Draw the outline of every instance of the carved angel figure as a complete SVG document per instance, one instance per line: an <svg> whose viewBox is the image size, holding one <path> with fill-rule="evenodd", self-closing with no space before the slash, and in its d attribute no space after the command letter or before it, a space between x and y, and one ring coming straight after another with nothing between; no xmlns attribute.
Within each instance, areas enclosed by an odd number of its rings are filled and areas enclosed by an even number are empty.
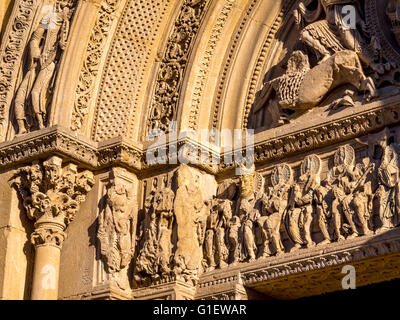
<svg viewBox="0 0 400 320"><path fill-rule="evenodd" d="M308 0L299 2L298 9L294 11L295 18L298 25L301 30L301 41L311 47L320 58L321 62L326 60L334 54L344 50L350 50L355 51L362 62L369 66L376 72L383 73L383 66L373 62L379 48L379 43L377 39L373 38L370 43L366 43L363 36L367 31L366 25L361 16L360 4L358 0L318 0L317 10L310 10L306 7L313 2ZM352 28L346 25L344 21L344 7L350 5L355 9L356 17L356 28ZM321 17L324 12L323 19Z"/></svg>
<svg viewBox="0 0 400 320"><path fill-rule="evenodd" d="M49 94L49 87L62 53L65 49L68 38L73 7L75 4L75 0L56 0L54 11L43 18L36 30L32 34L28 47L28 55L27 70L20 85L15 97L15 105L14 110L17 123L17 134L23 134L35 127L42 130L47 120L47 102Z"/></svg>

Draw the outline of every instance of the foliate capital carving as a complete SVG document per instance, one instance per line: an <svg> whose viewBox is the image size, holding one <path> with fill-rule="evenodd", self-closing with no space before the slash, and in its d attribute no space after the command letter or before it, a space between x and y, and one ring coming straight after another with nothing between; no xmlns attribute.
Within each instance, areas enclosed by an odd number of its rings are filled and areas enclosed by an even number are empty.
<svg viewBox="0 0 400 320"><path fill-rule="evenodd" d="M31 240L32 244L36 247L47 245L54 246L61 249L62 244L66 237L66 233L59 228L60 227L45 224L39 226L31 235Z"/></svg>
<svg viewBox="0 0 400 320"><path fill-rule="evenodd" d="M42 162L36 160L32 165L20 168L16 172L13 178L13 184L19 192L24 207L29 218L35 220L35 224L36 230L32 236L32 240L36 245L48 243L58 246L60 246L65 236L62 236L63 232L74 218L79 209L79 205L85 201L87 193L89 192L94 184L94 180L93 173L86 170L80 172L75 164L70 164L63 166L61 157L53 156Z"/></svg>

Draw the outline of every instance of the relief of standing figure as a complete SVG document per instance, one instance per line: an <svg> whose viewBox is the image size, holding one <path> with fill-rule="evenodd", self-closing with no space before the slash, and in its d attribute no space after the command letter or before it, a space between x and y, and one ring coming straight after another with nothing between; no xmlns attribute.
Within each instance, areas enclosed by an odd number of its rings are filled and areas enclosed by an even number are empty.
<svg viewBox="0 0 400 320"><path fill-rule="evenodd" d="M28 47L28 69L23 78L15 97L15 105L14 109L17 126L17 135L24 134L34 128L43 129L48 119L47 104L49 93L49 87L56 70L57 65L66 46L70 29L70 21L72 16L75 0L56 0L54 11L43 18L36 30L32 34Z"/></svg>

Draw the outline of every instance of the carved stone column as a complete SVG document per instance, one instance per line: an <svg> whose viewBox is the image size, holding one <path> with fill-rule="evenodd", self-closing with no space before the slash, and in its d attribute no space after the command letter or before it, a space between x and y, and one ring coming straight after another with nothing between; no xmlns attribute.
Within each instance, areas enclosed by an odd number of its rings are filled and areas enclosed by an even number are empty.
<svg viewBox="0 0 400 320"><path fill-rule="evenodd" d="M29 218L35 221L35 231L31 234L31 239L36 251L31 299L36 300L44 299L48 300L57 299L58 295L58 282L61 248L66 236L65 232L69 224L74 218L79 209L79 205L85 200L87 194L91 189L94 183L93 173L89 171L78 172L78 168L74 163L63 166L61 157L53 156L42 162L36 161L30 166L19 168L14 177L14 183L21 196L22 204L26 210Z"/></svg>

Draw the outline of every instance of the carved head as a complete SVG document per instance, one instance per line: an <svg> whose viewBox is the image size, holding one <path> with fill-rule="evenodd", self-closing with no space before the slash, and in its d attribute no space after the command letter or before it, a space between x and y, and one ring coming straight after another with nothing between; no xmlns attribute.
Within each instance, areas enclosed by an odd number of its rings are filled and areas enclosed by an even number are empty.
<svg viewBox="0 0 400 320"><path fill-rule="evenodd" d="M74 6L75 2L75 0L58 0L56 4L61 10L65 8L72 8Z"/></svg>
<svg viewBox="0 0 400 320"><path fill-rule="evenodd" d="M56 156L54 156L43 162L43 165L45 173L45 178L48 184L51 185L55 185L59 181L62 176L62 159Z"/></svg>
<svg viewBox="0 0 400 320"><path fill-rule="evenodd" d="M349 145L345 145L339 147L334 156L334 163L335 167L346 167L350 168L354 167L355 159L355 152L353 148Z"/></svg>
<svg viewBox="0 0 400 320"><path fill-rule="evenodd" d="M240 192L241 198L245 199L250 197L255 191L255 166L253 165L250 169L246 168L241 168L244 174L240 176Z"/></svg>
<svg viewBox="0 0 400 320"><path fill-rule="evenodd" d="M298 51L294 51L288 61L287 68L287 72L288 74L297 73L309 70L310 68L309 60L307 55L305 55L302 51L296 50Z"/></svg>

